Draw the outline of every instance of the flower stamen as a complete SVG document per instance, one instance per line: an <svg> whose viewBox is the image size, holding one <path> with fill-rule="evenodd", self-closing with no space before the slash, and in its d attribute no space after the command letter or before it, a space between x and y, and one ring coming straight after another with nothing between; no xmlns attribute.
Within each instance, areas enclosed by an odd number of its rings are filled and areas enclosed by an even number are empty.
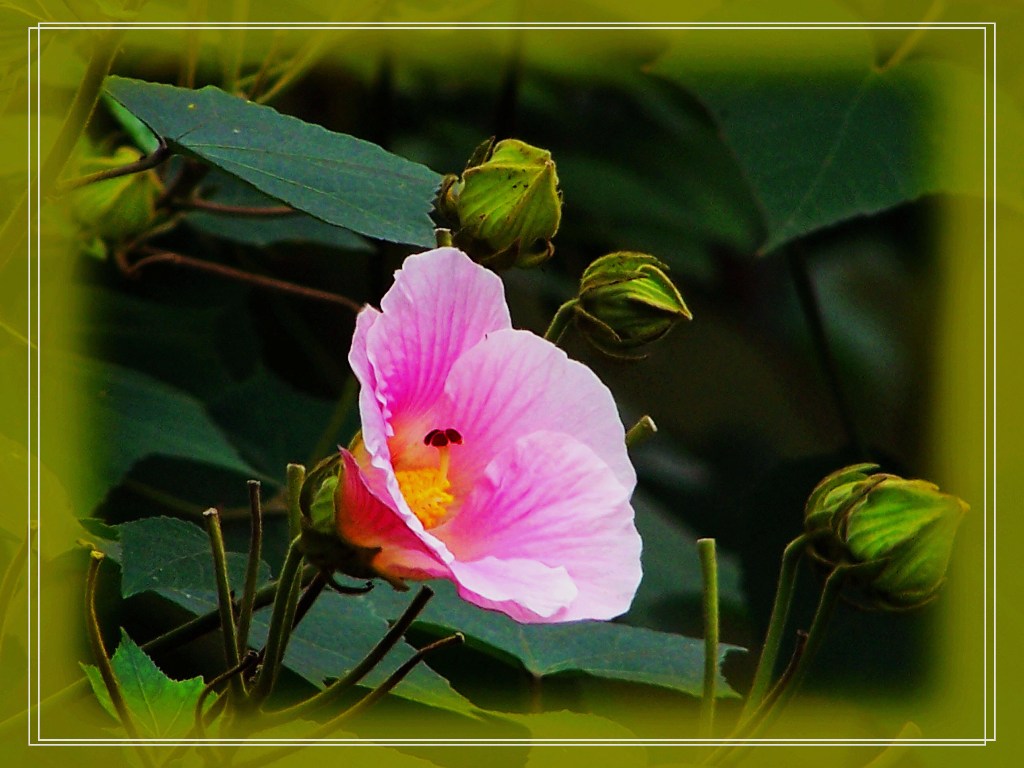
<svg viewBox="0 0 1024 768"><path fill-rule="evenodd" d="M404 498L415 515L427 529L437 526L448 517L449 506L454 500L454 496L449 492L451 487L448 478L450 462L450 445L461 445L462 435L456 429L448 428L443 430L434 428L424 436L423 444L436 448L439 458L437 467L422 467L417 469L396 471L396 478Z"/></svg>

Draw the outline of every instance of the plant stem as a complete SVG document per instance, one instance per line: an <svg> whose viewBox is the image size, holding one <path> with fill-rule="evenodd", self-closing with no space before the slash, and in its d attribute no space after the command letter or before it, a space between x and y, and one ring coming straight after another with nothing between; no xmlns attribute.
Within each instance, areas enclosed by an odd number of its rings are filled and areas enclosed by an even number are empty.
<svg viewBox="0 0 1024 768"><path fill-rule="evenodd" d="M288 463L286 471L287 505L289 536L293 541L301 535L301 527L302 515L300 501L302 487L306 476L306 468L300 464Z"/></svg>
<svg viewBox="0 0 1024 768"><path fill-rule="evenodd" d="M343 306L355 312L361 311L361 305L347 297L265 276L247 272L223 265L198 259L169 251L156 251L134 263L124 265L123 272L130 277L136 275L142 268L155 264L164 263L210 273L229 279L263 288L312 300L325 302Z"/></svg>
<svg viewBox="0 0 1024 768"><path fill-rule="evenodd" d="M220 624L219 609L196 617L142 644L140 648L150 655L189 643L215 630ZM90 689L89 680L83 677L43 699L34 709L42 709L87 694ZM254 602L254 611L270 605L277 594L278 581L261 588L256 594ZM6 729L27 714L28 710L14 714L0 722L0 734L5 733ZM307 569L303 574L303 581L315 574L312 569Z"/></svg>
<svg viewBox="0 0 1024 768"><path fill-rule="evenodd" d="M578 301L578 298L573 298L561 305L554 315L548 328L544 334L544 338L557 345L562 337L572 318L572 313L574 308Z"/></svg>
<svg viewBox="0 0 1024 768"><path fill-rule="evenodd" d="M834 608L847 575L851 571L851 566L837 566L826 579L819 602L809 629L803 651L798 660L787 684L779 693L775 701L753 733L755 735L773 722L781 713L799 689L816 654L823 642L828 622Z"/></svg>
<svg viewBox="0 0 1024 768"><path fill-rule="evenodd" d="M436 641L420 649L394 672L379 686L354 705L320 727L314 734L314 738L322 738L327 736L344 722L354 717L367 709L386 695L403 679L428 655L437 650L454 645L462 645L465 641L465 636L460 632Z"/></svg>
<svg viewBox="0 0 1024 768"><path fill-rule="evenodd" d="M292 631L298 626L328 584L328 577L324 572L320 571L315 575L313 579L304 589L301 593L296 605L294 616L292 622Z"/></svg>
<svg viewBox="0 0 1024 768"><path fill-rule="evenodd" d="M262 519L261 486L259 480L249 480L248 484L250 504L250 540L243 591L238 613L237 648L240 657L246 650L254 608L262 546Z"/></svg>
<svg viewBox="0 0 1024 768"><path fill-rule="evenodd" d="M258 660L259 656L255 651L248 651L243 657L239 664L229 669L212 679L203 689L194 709L194 723L193 730L199 738L205 738L205 721L204 712L206 699L215 692L218 686L225 681L241 676L245 671L255 665Z"/></svg>
<svg viewBox="0 0 1024 768"><path fill-rule="evenodd" d="M295 537L288 550L278 582L279 587L274 602L262 667L252 694L253 703L258 706L268 697L273 690L291 631L298 599L300 566L303 558L301 546L301 537Z"/></svg>
<svg viewBox="0 0 1024 768"><path fill-rule="evenodd" d="M105 30L97 37L92 55L58 134L41 168L36 182L42 196L48 195L71 155L79 137L90 119L101 91L103 81L109 71L115 57L123 30ZM2 270L22 240L29 198L26 192L9 215L0 233L0 272Z"/></svg>
<svg viewBox="0 0 1024 768"><path fill-rule="evenodd" d="M445 647L463 643L465 638L460 632L430 644L419 650L380 685L351 707L314 730L305 741L326 738L345 722L364 711L385 696L421 662L430 653ZM264 753L250 761L239 763L237 768L257 768L271 763L302 748L303 744L296 746L284 746Z"/></svg>
<svg viewBox="0 0 1024 768"><path fill-rule="evenodd" d="M170 150L165 141L162 137L158 137L159 147L151 153L143 156L134 162L85 175L62 183L58 187L58 192L62 194L90 184L123 176L140 173L156 167L166 160L171 154Z"/></svg>
<svg viewBox="0 0 1024 768"><path fill-rule="evenodd" d="M657 433L657 427L653 419L648 415L644 415L626 432L625 441L627 448L631 448Z"/></svg>
<svg viewBox="0 0 1024 768"><path fill-rule="evenodd" d="M788 618L795 584L796 570L808 539L807 534L802 534L788 544L783 553L777 589L764 644L748 697L740 716L737 728L743 727L745 723L756 711L769 687L778 656L782 637Z"/></svg>
<svg viewBox="0 0 1024 768"><path fill-rule="evenodd" d="M95 608L95 601L98 572L105 555L97 550L92 550L87 576L85 602L87 631L92 652L111 702L130 739L139 739L139 733L124 698L123 693L104 643ZM140 759L147 768L153 768L153 763L145 750L141 745L137 747Z"/></svg>
<svg viewBox="0 0 1024 768"><path fill-rule="evenodd" d="M701 566L703 585L703 609L705 638L704 651L704 675L700 722L700 737L709 739L713 733L714 717L716 698L716 682L718 671L719 625L719 609L716 543L714 538L704 538L696 540Z"/></svg>
<svg viewBox="0 0 1024 768"><path fill-rule="evenodd" d="M278 206L246 206L226 204L204 199L198 198L172 200L168 203L169 207L180 210L192 210L239 217L277 217L293 215L299 213L296 209L286 205Z"/></svg>
<svg viewBox="0 0 1024 768"><path fill-rule="evenodd" d="M806 256L799 246L795 245L787 250L786 257L801 309L810 332L817 357L827 381L848 445L852 446L858 457L867 457L865 446L854 421L842 384L837 364L828 341L820 305L808 269Z"/></svg>
<svg viewBox="0 0 1024 768"><path fill-rule="evenodd" d="M774 704L778 697L790 681L803 654L806 645L807 633L798 630L796 643L789 662L776 684L763 700L760 705L751 716L739 725L729 736L730 740L746 738L749 732L758 726L762 719ZM734 743L729 743L718 746L701 764L724 764L727 760L734 761L748 749L750 745L738 745Z"/></svg>
<svg viewBox="0 0 1024 768"><path fill-rule="evenodd" d="M270 725L291 720L310 713L333 702L343 693L355 685L378 664L397 643L422 611L434 593L428 586L424 585L400 617L382 638L360 662L347 673L309 699L288 708L266 713L266 723Z"/></svg>
<svg viewBox="0 0 1024 768"><path fill-rule="evenodd" d="M125 700L103 640L95 605L98 573L105 556L102 552L93 549L90 553L90 561L87 574L85 603L87 632L92 653L110 698L112 704L129 736L138 739L138 731Z"/></svg>
<svg viewBox="0 0 1024 768"><path fill-rule="evenodd" d="M225 550L218 511L213 507L203 513L210 541L215 568L221 626L223 638L225 662L228 669L237 668L240 662L238 640L235 623ZM231 695L239 702L245 694L245 689L240 677L232 677L230 683Z"/></svg>

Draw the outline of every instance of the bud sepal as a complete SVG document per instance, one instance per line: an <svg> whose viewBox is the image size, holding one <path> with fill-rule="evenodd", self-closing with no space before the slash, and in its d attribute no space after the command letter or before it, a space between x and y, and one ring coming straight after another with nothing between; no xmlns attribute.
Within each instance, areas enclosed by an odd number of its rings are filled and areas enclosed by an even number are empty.
<svg viewBox="0 0 1024 768"><path fill-rule="evenodd" d="M538 265L551 257L555 251L552 240L560 225L562 201L555 164L549 152L515 139L506 139L496 143L492 138L475 149L461 176L448 174L442 182L436 203L439 213L452 224L454 245L469 254L475 261L495 270L516 266L526 268Z"/></svg>
<svg viewBox="0 0 1024 768"><path fill-rule="evenodd" d="M865 566L851 573L850 583L856 590L843 595L852 602L867 609L902 610L917 608L935 599L944 582L957 529L969 506L959 498L942 492L933 483L876 472L878 465L860 464L844 468L826 477L813 491L805 508L805 529L812 539L807 551L820 564L830 570L843 566Z"/></svg>
<svg viewBox="0 0 1024 768"><path fill-rule="evenodd" d="M680 319L692 319L692 315L678 289L667 275L668 266L651 255L636 252L622 251L602 256L589 265L581 278L579 295L573 307L577 326L590 342L605 354L618 357L635 357L634 349L664 337Z"/></svg>

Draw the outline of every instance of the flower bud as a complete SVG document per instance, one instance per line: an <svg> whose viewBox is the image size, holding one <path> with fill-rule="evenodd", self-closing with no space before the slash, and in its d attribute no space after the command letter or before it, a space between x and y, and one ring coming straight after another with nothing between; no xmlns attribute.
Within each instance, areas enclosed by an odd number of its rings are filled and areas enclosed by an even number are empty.
<svg viewBox="0 0 1024 768"><path fill-rule="evenodd" d="M826 477L813 491L805 508L805 528L813 537L809 553L829 568L842 564L877 566L864 568L855 585L863 591L864 599L854 601L864 607L894 610L914 608L933 600L944 581L956 532L968 505L957 497L940 492L934 484L921 480L908 480L892 475L873 472L879 468L872 464L860 464L844 468Z"/></svg>
<svg viewBox="0 0 1024 768"><path fill-rule="evenodd" d="M509 138L495 143L492 138L474 151L461 177L446 176L438 195L437 208L452 224L455 245L480 263L493 269L536 266L553 256L554 247L551 240L559 228L562 202L555 165L549 152Z"/></svg>
<svg viewBox="0 0 1024 768"><path fill-rule="evenodd" d="M152 224L156 217L155 205L160 189L159 179L153 171L146 171L91 183L75 191L72 198L72 211L76 220L88 235L110 242L121 242L142 233ZM120 167L137 161L141 156L138 150L128 147L121 147L111 156L90 157L79 164L79 170L83 175Z"/></svg>
<svg viewBox="0 0 1024 768"><path fill-rule="evenodd" d="M331 572L338 571L357 578L372 578L379 575L371 564L380 549L362 547L345 540L338 534L337 517L337 506L341 500L340 488L343 480L340 474L345 471L340 455L336 454L318 463L307 475L300 490L299 505L302 516L301 531L303 552L308 561L323 571Z"/></svg>
<svg viewBox="0 0 1024 768"><path fill-rule="evenodd" d="M580 291L574 310L577 325L588 339L599 349L612 356L629 356L629 352L637 347L662 338L680 318L692 319L691 314L678 290L666 274L668 267L651 255L633 252L616 252L598 258L585 271L581 279Z"/></svg>

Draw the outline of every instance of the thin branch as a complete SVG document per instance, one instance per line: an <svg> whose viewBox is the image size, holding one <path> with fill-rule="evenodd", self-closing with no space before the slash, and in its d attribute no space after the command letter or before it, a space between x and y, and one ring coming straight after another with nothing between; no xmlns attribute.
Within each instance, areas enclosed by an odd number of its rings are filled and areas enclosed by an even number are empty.
<svg viewBox="0 0 1024 768"><path fill-rule="evenodd" d="M299 212L295 209L287 205L281 206L244 206L225 204L199 198L171 201L168 206L180 210L193 210L225 215L245 217L277 217L291 215Z"/></svg>
<svg viewBox="0 0 1024 768"><path fill-rule="evenodd" d="M465 642L465 637L460 631L452 635L436 641L420 649L394 672L380 685L354 705L326 723L314 733L314 738L322 738L327 736L344 722L363 712L386 695L396 686L428 655L433 652L449 646L460 645Z"/></svg>
<svg viewBox="0 0 1024 768"><path fill-rule="evenodd" d="M142 156L135 162L85 175L62 183L58 185L58 195L90 184L123 176L140 173L156 167L170 157L171 152L163 137L158 137L159 146L152 153Z"/></svg>
<svg viewBox="0 0 1024 768"><path fill-rule="evenodd" d="M226 556L218 511L213 507L203 513L210 541L215 568L219 608L226 666L231 670L240 664L238 639L236 630ZM239 701L246 694L241 678L231 677L231 692Z"/></svg>
<svg viewBox="0 0 1024 768"><path fill-rule="evenodd" d="M120 265L123 273L130 278L146 267L156 264L168 264L214 274L229 279L282 293L298 296L306 299L344 306L354 312L359 312L363 306L347 297L262 275L255 274L216 263L202 260L174 252L142 247L142 252L150 254L131 264L125 258Z"/></svg>
<svg viewBox="0 0 1024 768"><path fill-rule="evenodd" d="M321 570L306 587L301 594L297 603L292 624L293 631L299 625L312 606L328 584L328 578Z"/></svg>
<svg viewBox="0 0 1024 768"><path fill-rule="evenodd" d="M258 480L250 480L248 484L250 503L250 540L244 585L238 612L237 644L238 654L243 654L247 646L257 588L262 545L262 520L261 485Z"/></svg>
<svg viewBox="0 0 1024 768"><path fill-rule="evenodd" d="M345 722L366 710L386 695L412 671L427 655L442 648L463 643L466 639L462 633L457 633L430 644L419 650L380 685L351 707L338 715L312 732L306 741L310 741L327 737ZM250 761L238 763L238 768L254 768L272 763L283 757L296 751L305 745L286 746L265 752Z"/></svg>
<svg viewBox="0 0 1024 768"><path fill-rule="evenodd" d="M266 713L266 723L271 724L287 721L321 708L334 701L343 693L363 679L387 654L399 641L424 608L435 592L424 584L414 599L395 623L362 660L346 674L309 699L288 708Z"/></svg>
<svg viewBox="0 0 1024 768"><path fill-rule="evenodd" d="M204 712L206 700L223 682L234 679L256 664L260 655L250 649L238 664L212 679L204 688L195 706L193 731L197 734L198 738L205 738L205 722Z"/></svg>
<svg viewBox="0 0 1024 768"><path fill-rule="evenodd" d="M87 577L85 603L87 631L92 652L112 705L130 739L139 739L139 733L129 709L103 640L95 605L98 572L105 555L100 551L92 551ZM137 745L138 756L146 768L153 768L153 763L146 749L141 745Z"/></svg>
<svg viewBox="0 0 1024 768"><path fill-rule="evenodd" d="M712 538L697 539L698 552L701 565L703 590L702 595L705 639L704 656L704 675L700 717L700 732L702 737L709 738L713 735L716 697L716 686L718 671L719 639L719 607L716 541Z"/></svg>

